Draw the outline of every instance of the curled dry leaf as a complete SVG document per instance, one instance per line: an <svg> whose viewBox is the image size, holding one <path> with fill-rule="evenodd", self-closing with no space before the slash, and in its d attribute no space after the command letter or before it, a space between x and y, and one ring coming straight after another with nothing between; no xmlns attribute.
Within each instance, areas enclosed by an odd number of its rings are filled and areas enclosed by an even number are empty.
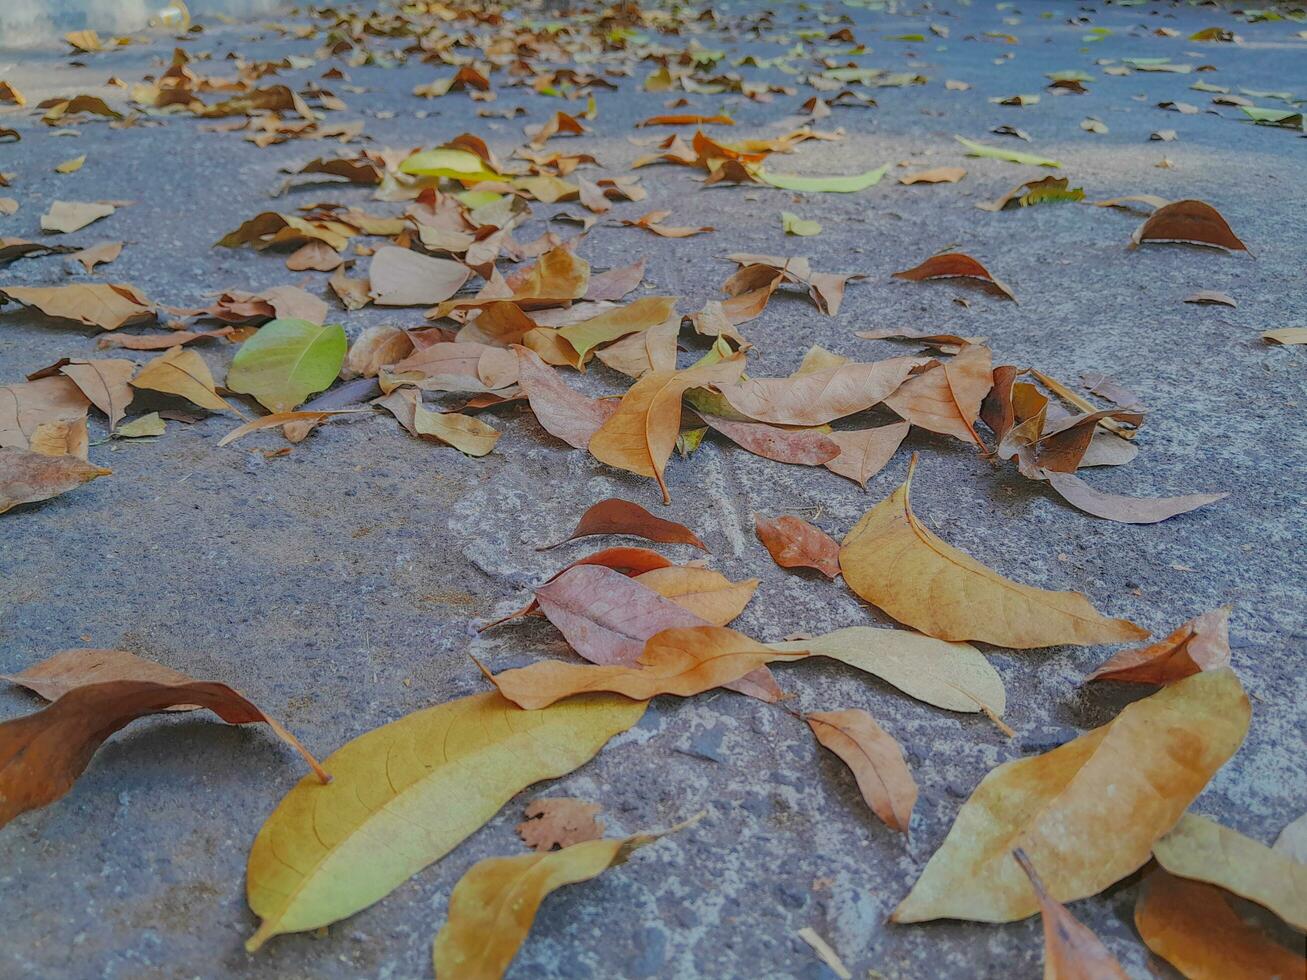
<svg viewBox="0 0 1307 980"><path fill-rule="evenodd" d="M1135 908L1134 921L1141 937L1151 951L1175 967L1189 980L1230 980L1234 978L1279 978L1300 977L1307 973L1307 958L1280 945L1238 915L1220 890L1211 886L1173 876L1159 870L1148 875Z"/></svg>
<svg viewBox="0 0 1307 980"><path fill-rule="evenodd" d="M75 455L50 455L25 449L4 447L0 449L0 515L19 505L50 499L100 477L110 475L111 470L92 465Z"/></svg>
<svg viewBox="0 0 1307 980"><path fill-rule="evenodd" d="M1231 651L1229 646L1228 625L1231 606L1224 606L1205 613L1183 624L1164 639L1145 647L1120 651L1086 677L1086 682L1100 680L1155 684L1168 684L1204 670L1216 670L1230 666Z"/></svg>
<svg viewBox="0 0 1307 980"><path fill-rule="evenodd" d="M69 320L106 330L113 330L127 324L155 319L155 305L133 287L121 284L93 283L78 283L64 286L11 286L0 288L0 295L35 308L50 317Z"/></svg>
<svg viewBox="0 0 1307 980"><path fill-rule="evenodd" d="M414 391L414 410L413 427L418 435L429 436L449 445L470 456L479 457L489 454L502 433L477 418L461 413L432 411L424 406Z"/></svg>
<svg viewBox="0 0 1307 980"><path fill-rule="evenodd" d="M892 918L899 923L945 918L992 922L1016 921L1035 913L1039 907L1029 882L1010 853L1021 847L1040 870L1049 892L1057 901L1068 902L1095 894L1141 867L1150 857L1154 842L1175 824L1199 792L1242 743L1250 721L1250 704L1236 676L1229 669L1196 674L1124 708L1114 720L1042 755L1010 761L991 771L964 805L948 835Z"/></svg>
<svg viewBox="0 0 1307 980"><path fill-rule="evenodd" d="M1108 493L1095 489L1073 473L1059 472L1050 469L1036 468L1037 476L1046 480L1061 497L1079 510L1097 517L1127 524L1148 524L1157 523L1224 499L1229 493L1210 493L1154 498L1143 498Z"/></svg>
<svg viewBox="0 0 1307 980"><path fill-rule="evenodd" d="M670 503L671 497L664 478L664 469L674 447L680 426L682 396L689 388L726 384L737 379L744 367L743 356L689 368L683 371L655 371L644 376L626 392L614 413L594 434L587 448L595 458L612 466L656 479L662 492L665 503Z"/></svg>
<svg viewBox="0 0 1307 980"><path fill-rule="evenodd" d="M592 437L617 408L616 401L592 399L572 389L533 351L518 344L512 348L518 359L518 381L538 422L550 434L579 449L587 448Z"/></svg>
<svg viewBox="0 0 1307 980"><path fill-rule="evenodd" d="M889 461L907 435L910 428L910 422L900 422L868 429L829 432L830 438L836 442L840 449L840 455L822 464L830 471L853 480L865 489L868 480L879 472Z"/></svg>
<svg viewBox="0 0 1307 980"><path fill-rule="evenodd" d="M1265 907L1299 931L1307 931L1307 866L1261 843L1203 816L1187 812L1172 830L1153 845L1153 854L1162 868L1173 875L1214 885Z"/></svg>
<svg viewBox="0 0 1307 980"><path fill-rule="evenodd" d="M203 408L215 411L229 411L239 416L240 412L217 394L214 381L205 362L199 354L177 346L147 363L130 382L132 386L180 396Z"/></svg>
<svg viewBox="0 0 1307 980"><path fill-rule="evenodd" d="M770 644L777 650L808 650L812 656L824 656L879 677L913 698L946 710L970 713L984 711L997 720L1006 709L1006 696L1000 675L976 648L968 644L942 641L910 631L855 626L841 629L816 637Z"/></svg>
<svg viewBox="0 0 1307 980"><path fill-rule="evenodd" d="M1160 206L1132 235L1132 247L1147 242L1175 242L1209 246L1232 251L1247 251L1247 246L1236 236L1220 213L1210 205L1198 200L1181 200Z"/></svg>
<svg viewBox="0 0 1307 980"><path fill-rule="evenodd" d="M794 375L787 378L753 379L734 384L718 383L716 387L734 409L750 419L777 425L815 426L865 410L883 401L905 381L914 367L927 363L925 358L900 357L874 362L844 364L836 367Z"/></svg>
<svg viewBox="0 0 1307 980"><path fill-rule="evenodd" d="M54 701L75 688L92 684L126 680L151 681L166 684L188 683L192 680L189 676L157 662L144 659L126 651L81 648L60 651L14 675L0 674L0 679L27 688L48 701ZM197 705L176 705L164 710L175 712L197 710Z"/></svg>
<svg viewBox="0 0 1307 980"><path fill-rule="evenodd" d="M545 660L523 668L511 669L488 677L504 697L523 708L533 711L578 694L610 691L642 702L664 693L686 697L741 680L744 676L774 660L791 661L807 657L807 652L780 652L726 627L698 626L663 630L650 637L635 664L581 665Z"/></svg>
<svg viewBox="0 0 1307 980"><path fill-rule="evenodd" d="M987 290L1016 302L1016 297L1007 285L994 278L984 265L969 255L954 252L935 255L913 268L893 273L894 278L917 282L946 278L962 278L978 282Z"/></svg>
<svg viewBox="0 0 1307 980"><path fill-rule="evenodd" d="M789 515L768 519L755 515L755 533L778 566L786 568L804 567L816 569L833 580L839 575L839 544L822 530L799 518Z"/></svg>
<svg viewBox="0 0 1307 980"><path fill-rule="evenodd" d="M948 640L974 639L1010 648L1023 649L1065 644L1088 645L1141 639L1149 634L1130 621L1103 617L1081 593L1047 591L1009 580L944 542L917 520L910 507L910 490L915 464L915 456L904 483L889 497L867 512L843 540L839 559L846 582L855 593L903 623L932 636Z"/></svg>
<svg viewBox="0 0 1307 980"><path fill-rule="evenodd" d="M876 815L890 828L906 834L918 793L917 786L907 766L899 743L880 727L868 713L858 708L812 713L804 717L819 742L840 757L853 773L863 798Z"/></svg>
<svg viewBox="0 0 1307 980"><path fill-rule="evenodd" d="M1045 980L1130 980L1115 958L1094 933L1075 919L1064 906L1049 895L1025 852L1018 848L1013 852L1013 856L1029 879L1040 907L1045 945Z"/></svg>
<svg viewBox="0 0 1307 980"><path fill-rule="evenodd" d="M382 368L395 364L412 354L414 350L413 342L406 332L400 328L388 326L372 326L365 329L350 346L339 376L345 380L361 377L366 378L376 377Z"/></svg>
<svg viewBox="0 0 1307 980"><path fill-rule="evenodd" d="M591 880L609 868L624 863L635 850L657 840L659 835L638 835L623 839L597 839L574 844L560 851L485 859L472 866L456 884L450 896L448 918L433 944L434 969L438 977L495 979L503 976L528 934L539 907L548 894L562 886Z"/></svg>
<svg viewBox="0 0 1307 980"><path fill-rule="evenodd" d="M218 443L219 447L225 446L255 431L273 428L291 423L310 423L313 427L333 416L345 414L355 414L366 409L346 409L344 410L325 410L280 412L254 419L227 433Z"/></svg>
<svg viewBox="0 0 1307 980"><path fill-rule="evenodd" d="M647 213L636 220L622 219L620 223L624 226L640 228L666 238L685 238L700 234L712 232L716 230L711 226L694 227L690 226L674 226L662 224L673 212L665 210L656 210Z"/></svg>
<svg viewBox="0 0 1307 980"><path fill-rule="evenodd" d="M586 510L569 536L556 544L544 547L551 548L579 538L598 535L629 535L660 543L675 543L691 545L705 551L709 550L706 545L693 531L681 524L656 517L638 504L617 498L610 498L597 503Z"/></svg>
<svg viewBox="0 0 1307 980"><path fill-rule="evenodd" d="M327 787L305 778L291 790L261 828L250 851L246 882L249 907L264 921L246 944L251 952L276 935L315 929L346 917L378 901L413 875L446 854L497 813L508 800L530 784L567 774L592 758L611 737L634 726L644 714L645 704L610 695L580 697L541 711L523 712L492 691L420 710L354 739L324 760L334 779Z"/></svg>
<svg viewBox="0 0 1307 980"><path fill-rule="evenodd" d="M955 183L961 180L966 174L966 169L958 167L938 167L905 175L899 178L899 183L905 185L924 183L928 184Z"/></svg>
<svg viewBox="0 0 1307 980"><path fill-rule="evenodd" d="M310 780L327 783L331 778L297 739L238 692L224 684L191 680L169 681L129 675L121 679L75 687L38 712L0 724L0 827L22 813L55 802L69 791L100 745L110 736L135 720L181 704L206 708L230 724L264 723L302 755L316 774Z"/></svg>
<svg viewBox="0 0 1307 980"><path fill-rule="evenodd" d="M597 351L595 356L610 368L637 379L648 372L676 370L677 342L683 319L680 314L673 312L665 320L646 329L629 335Z"/></svg>
<svg viewBox="0 0 1307 980"><path fill-rule="evenodd" d="M602 809L601 805L573 798L540 798L530 802L523 811L527 820L517 825L517 832L527 846L536 851L546 852L602 837L604 824L596 818Z"/></svg>
<svg viewBox="0 0 1307 980"><path fill-rule="evenodd" d="M751 599L759 583L757 578L734 583L718 572L700 567L669 565L633 575L635 581L677 604L711 625L726 626L740 615Z"/></svg>
<svg viewBox="0 0 1307 980"><path fill-rule="evenodd" d="M1202 305L1220 305L1237 308L1238 302L1223 292L1208 290L1203 290L1194 293L1184 298L1183 302L1187 304Z"/></svg>
<svg viewBox="0 0 1307 980"><path fill-rule="evenodd" d="M974 424L979 415L982 402L993 385L992 354L986 346L968 344L954 357L907 379L900 387L885 399L885 405L913 425L973 443L983 449L985 445L975 431Z"/></svg>
<svg viewBox="0 0 1307 980"><path fill-rule="evenodd" d="M372 300L379 306L417 306L443 302L453 296L471 275L471 271L460 262L426 256L409 249L392 246L383 246L374 253L369 268Z"/></svg>

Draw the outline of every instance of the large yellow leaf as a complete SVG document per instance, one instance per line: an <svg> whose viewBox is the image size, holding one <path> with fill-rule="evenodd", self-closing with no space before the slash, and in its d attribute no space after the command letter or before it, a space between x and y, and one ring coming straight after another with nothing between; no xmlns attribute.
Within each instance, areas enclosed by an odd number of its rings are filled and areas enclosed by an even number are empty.
<svg viewBox="0 0 1307 980"><path fill-rule="evenodd" d="M656 479L668 504L671 498L662 474L674 447L680 426L682 395L691 388L730 382L739 377L744 367L744 357L740 355L723 361L702 364L682 371L656 371L646 374L627 391L615 412L591 437L588 449L594 457L612 466Z"/></svg>
<svg viewBox="0 0 1307 980"><path fill-rule="evenodd" d="M1006 706L1004 685L997 671L976 648L968 644L943 641L910 631L855 626L843 628L814 638L769 644L774 649L785 651L808 650L813 656L825 656L880 677L912 697L941 708L962 712L986 711L996 718L1002 715Z"/></svg>
<svg viewBox="0 0 1307 980"><path fill-rule="evenodd" d="M843 540L839 561L847 584L856 594L905 624L942 640L978 640L1009 648L1032 648L1063 644L1085 645L1138 640L1149 633L1128 620L1104 618L1081 593L1048 591L1009 580L943 541L917 520L911 509L909 497L915 458L905 481L891 496L867 512Z"/></svg>
<svg viewBox="0 0 1307 980"><path fill-rule="evenodd" d="M241 412L217 394L214 380L203 358L198 353L176 346L148 362L130 382L132 386L180 396L203 408L216 411L229 411L239 416Z"/></svg>
<svg viewBox="0 0 1307 980"><path fill-rule="evenodd" d="M251 849L247 872L247 897L252 910L264 921L246 945L252 951L275 935L312 929L337 921L373 904L418 871L442 857L494 815L515 794L532 783L566 774L592 758L613 735L631 728L643 715L645 704L606 694L577 698L543 711L524 712L492 692L424 709L360 736L332 754L324 763L334 780L327 786L307 777L290 791L260 830Z"/></svg>
<svg viewBox="0 0 1307 980"><path fill-rule="evenodd" d="M450 897L447 921L436 938L432 951L437 980L493 980L503 975L526 938L541 903L548 894L562 886L590 880L614 865L624 863L633 851L658 839L659 835L638 835L623 839L602 839L583 842L555 851L485 859L472 866L457 883Z"/></svg>
<svg viewBox="0 0 1307 980"><path fill-rule="evenodd" d="M661 694L689 696L734 682L769 662L797 660L807 656L806 651L784 652L769 648L730 628L710 626L665 629L649 639L637 664L578 665L550 659L488 677L506 698L525 709L543 708L577 694L601 691L618 693L642 702Z"/></svg>
<svg viewBox="0 0 1307 980"><path fill-rule="evenodd" d="M1248 730L1250 704L1234 672L1226 669L1191 676L1125 708L1114 720L1042 755L1007 762L989 773L962 808L948 835L892 918L897 922L914 922L940 918L1001 922L1020 920L1040 910L1032 887L1011 853L1019 847L1031 858L1052 897L1063 903L1096 894L1148 862L1155 841L1173 827L1213 774L1236 751Z"/></svg>
<svg viewBox="0 0 1307 980"><path fill-rule="evenodd" d="M1148 948L1177 968L1188 980L1287 980L1307 976L1307 958L1278 944L1256 928L1246 923L1232 908L1218 889L1157 871L1148 877L1135 909L1135 925Z"/></svg>
<svg viewBox="0 0 1307 980"><path fill-rule="evenodd" d="M1307 932L1307 866L1263 844L1205 817L1191 813L1185 815L1173 830L1154 844L1153 852L1160 865L1173 875L1209 883L1262 905L1299 930Z"/></svg>

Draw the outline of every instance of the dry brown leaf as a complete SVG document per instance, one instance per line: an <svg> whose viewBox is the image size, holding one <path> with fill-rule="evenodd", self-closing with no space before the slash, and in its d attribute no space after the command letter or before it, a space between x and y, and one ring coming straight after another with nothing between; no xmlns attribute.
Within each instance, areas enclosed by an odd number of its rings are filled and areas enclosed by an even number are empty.
<svg viewBox="0 0 1307 980"><path fill-rule="evenodd" d="M75 202L56 200L51 202L50 209L40 217L40 226L43 231L55 233L71 233L114 213L116 209L116 205L106 202Z"/></svg>
<svg viewBox="0 0 1307 980"><path fill-rule="evenodd" d="M1029 879L1040 906L1045 944L1044 980L1130 980L1117 961L1093 932L1079 922L1058 902L1048 894L1025 852L1019 848L1013 852L1013 856Z"/></svg>
<svg viewBox="0 0 1307 980"><path fill-rule="evenodd" d="M70 258L81 263L87 273L92 272L96 265L109 263L115 260L121 253L124 243L120 241L116 242L105 242L74 252Z"/></svg>
<svg viewBox="0 0 1307 980"><path fill-rule="evenodd" d="M579 538L600 535L623 535L639 537L654 542L687 544L708 552L708 547L696 534L684 525L657 517L638 504L617 498L609 498L594 504L586 510L569 536L552 545L544 546L537 550L546 550Z"/></svg>
<svg viewBox="0 0 1307 980"><path fill-rule="evenodd" d="M536 851L546 852L586 841L599 839L603 836L604 824L596 818L602 809L601 805L571 798L538 798L527 804L524 813L526 820L516 826L517 832L527 846Z"/></svg>
<svg viewBox="0 0 1307 980"><path fill-rule="evenodd" d="M2 447L0 451L0 513L4 513L21 504L36 502L52 498L99 477L109 475L113 471L92 465L80 458L70 455L50 455L18 448ZM3 795L0 793L0 808L3 808Z"/></svg>
<svg viewBox="0 0 1307 980"><path fill-rule="evenodd" d="M859 708L810 713L804 716L819 742L840 757L853 773L863 798L876 815L891 829L907 834L918 793L917 786L905 762L901 748L895 739L882 729L868 713Z"/></svg>
<svg viewBox="0 0 1307 980"><path fill-rule="evenodd" d="M1307 958L1280 945L1238 915L1218 888L1172 876L1158 869L1147 877L1135 908L1135 925L1148 948L1179 970L1188 980L1235 980L1239 978L1286 978L1307 976Z"/></svg>
<svg viewBox="0 0 1307 980"><path fill-rule="evenodd" d="M667 598L711 625L726 626L740 615L751 599L759 583L756 578L733 583L719 572L694 566L669 565L633 575L633 580Z"/></svg>
<svg viewBox="0 0 1307 980"><path fill-rule="evenodd" d="M455 294L472 274L461 262L429 257L405 248L385 245L374 253L369 269L371 296L378 306L415 306L443 302Z"/></svg>
<svg viewBox="0 0 1307 980"><path fill-rule="evenodd" d="M640 228L652 232L660 237L671 238L685 238L704 233L713 232L714 228L710 226L695 227L689 226L671 226L661 223L670 216L673 212L665 210L650 211L636 220L622 219L620 223L624 226Z"/></svg>
<svg viewBox="0 0 1307 980"><path fill-rule="evenodd" d="M57 375L41 377L28 383L0 386L0 447L22 449L29 449L31 441L41 427L50 423L75 422L86 419L89 401L79 387L69 378Z"/></svg>
<svg viewBox="0 0 1307 980"><path fill-rule="evenodd" d="M365 329L350 347L340 374L342 379L347 380L359 377L369 378L376 377L382 368L398 363L414 353L414 345L408 334L400 328L388 326L372 326Z"/></svg>
<svg viewBox="0 0 1307 980"><path fill-rule="evenodd" d="M101 349L119 348L142 351L154 351L163 350L204 339L230 337L235 333L237 328L229 326L210 331L177 331L164 334L146 334L142 335L122 334L110 334L99 337L96 345Z"/></svg>
<svg viewBox="0 0 1307 980"><path fill-rule="evenodd" d="M1204 202L1195 200L1179 200L1160 207L1135 231L1131 241L1132 247L1147 242L1175 242L1209 246L1232 251L1247 251L1247 247L1233 232L1225 220L1217 210Z"/></svg>
<svg viewBox="0 0 1307 980"><path fill-rule="evenodd" d="M916 463L915 455L905 481L892 495L867 512L843 540L839 562L846 582L855 593L905 624L931 636L947 640L979 640L999 646L1022 649L1068 644L1089 645L1142 639L1149 633L1130 621L1103 617L1081 593L1048 591L1009 580L937 537L916 518L910 506L910 489Z"/></svg>
<svg viewBox="0 0 1307 980"><path fill-rule="evenodd" d="M1037 467L1034 472L1037 478L1045 479L1061 497L1081 511L1097 517L1128 524L1147 524L1156 523L1224 499L1229 494L1224 492L1153 498L1143 498L1108 493L1095 489L1073 473L1061 472Z"/></svg>
<svg viewBox="0 0 1307 980"><path fill-rule="evenodd" d="M512 669L487 677L507 699L527 710L537 710L576 694L606 691L643 701L664 693L686 697L734 682L772 661L790 661L806 658L806 652L781 653L726 627L698 626L663 630L649 638L636 665L579 665L544 660L527 667Z"/></svg>
<svg viewBox="0 0 1307 980"><path fill-rule="evenodd" d="M88 399L93 404L108 417L110 430L115 429L135 395L129 384L137 366L131 361L124 359L102 359L97 360L72 360L61 368L61 373L70 378Z"/></svg>
<svg viewBox="0 0 1307 980"><path fill-rule="evenodd" d="M277 412L251 420L226 434L218 443L219 447L225 446L253 432L294 423L309 423L309 430L327 419L338 415L362 412L367 409L344 409L340 410L313 410ZM292 443L302 441L303 436L297 439L291 439Z"/></svg>
<svg viewBox="0 0 1307 980"><path fill-rule="evenodd" d="M625 337L595 352L600 361L610 368L637 379L650 371L676 370L677 342L683 319L680 314L673 312L664 321ZM565 338L565 331L559 331Z"/></svg>
<svg viewBox="0 0 1307 980"><path fill-rule="evenodd" d="M665 503L670 503L671 497L664 478L664 469L675 445L680 428L682 395L690 388L725 384L738 378L744 367L744 357L738 356L680 371L658 371L647 374L633 385L622 398L616 411L594 434L587 448L595 458L612 466L656 479L662 492Z"/></svg>
<svg viewBox="0 0 1307 980"><path fill-rule="evenodd" d="M229 411L240 417L242 413L216 393L216 387L212 376L202 357L195 352L177 346L148 362L131 382L132 386L180 396L203 408L213 411Z"/></svg>
<svg viewBox="0 0 1307 980"><path fill-rule="evenodd" d="M913 268L894 273L892 277L917 282L946 278L961 278L977 282L985 289L1016 302L1016 297L1008 286L995 278L979 261L963 253L952 252L935 255Z"/></svg>
<svg viewBox="0 0 1307 980"><path fill-rule="evenodd" d="M1229 647L1228 624L1231 606L1224 606L1205 613L1183 624L1164 639L1145 647L1120 651L1086 677L1085 681L1108 680L1137 683L1166 684L1205 670L1221 669L1230 665L1231 652Z"/></svg>
<svg viewBox="0 0 1307 980"><path fill-rule="evenodd" d="M879 472L889 461L907 435L910 428L910 422L901 422L862 430L834 431L828 434L840 448L840 455L822 464L830 471L853 480L865 489L868 480Z"/></svg>
<svg viewBox="0 0 1307 980"><path fill-rule="evenodd" d="M863 411L881 402L902 385L914 367L928 363L928 359L901 357L874 362L845 364L837 367L794 375L788 378L752 379L734 385L718 383L716 387L734 409L748 418L777 425L816 426Z"/></svg>
<svg viewBox="0 0 1307 980"><path fill-rule="evenodd" d="M1112 721L1046 753L1004 763L990 772L964 804L948 835L892 918L899 923L945 918L992 922L1019 921L1040 909L1030 883L1010 853L1020 847L1038 868L1050 895L1063 903L1094 895L1140 868L1150 859L1153 843L1174 825L1217 770L1234 754L1246 735L1250 718L1249 701L1233 671L1225 670L1196 674L1126 707Z"/></svg>
<svg viewBox="0 0 1307 980"><path fill-rule="evenodd" d="M754 515L756 535L778 566L786 568L804 567L816 569L831 579L839 577L839 544L822 530L799 518L789 515L768 519Z"/></svg>
<svg viewBox="0 0 1307 980"><path fill-rule="evenodd" d="M978 345L967 345L954 357L907 379L900 387L885 399L884 404L913 425L973 443L984 450L986 446L974 430L974 423L979 416L982 401L993 385L992 356L989 348Z"/></svg>
<svg viewBox="0 0 1307 980"><path fill-rule="evenodd" d="M1222 292L1210 290L1202 290L1186 296L1182 301L1187 304L1202 305L1222 305L1237 309L1238 303L1233 298Z"/></svg>
<svg viewBox="0 0 1307 980"><path fill-rule="evenodd" d="M141 322L155 318L155 305L133 287L123 284L80 283L63 286L33 287L8 286L0 288L0 295L33 307L50 317L70 320L107 330L114 330L126 324Z"/></svg>
<svg viewBox="0 0 1307 980"><path fill-rule="evenodd" d="M125 651L81 648L60 651L14 675L0 674L0 679L27 688L48 701L54 701L76 687L122 680L145 680L172 684L190 682L188 676L156 662L147 660ZM178 705L165 710L172 711L193 711L196 706Z"/></svg>
<svg viewBox="0 0 1307 980"><path fill-rule="evenodd" d="M288 271L332 271L345 262L341 254L323 241L314 240L308 242L286 257L285 263Z"/></svg>
<svg viewBox="0 0 1307 980"><path fill-rule="evenodd" d="M906 185L921 183L935 184L942 183L955 183L961 180L966 174L966 169L958 167L938 167L905 175L899 178L899 183Z"/></svg>
<svg viewBox="0 0 1307 980"><path fill-rule="evenodd" d="M518 381L538 422L550 434L579 449L586 449L592 437L617 408L616 401L591 399L566 385L548 365L533 351L521 346L514 346L513 350L518 358Z"/></svg>

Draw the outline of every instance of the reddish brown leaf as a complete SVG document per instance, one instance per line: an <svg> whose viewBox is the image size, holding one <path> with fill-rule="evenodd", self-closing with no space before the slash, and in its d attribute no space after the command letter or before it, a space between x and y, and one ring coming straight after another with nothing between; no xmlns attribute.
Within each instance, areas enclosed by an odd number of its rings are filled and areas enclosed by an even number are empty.
<svg viewBox="0 0 1307 980"><path fill-rule="evenodd" d="M1015 302L1016 298L1009 287L992 276L985 266L972 257L963 253L952 252L935 255L913 268L892 274L894 278L918 282L943 278L962 278L977 281L987 290L1003 296Z"/></svg>
<svg viewBox="0 0 1307 980"><path fill-rule="evenodd" d="M1023 850L1018 848L1012 853L1015 859L1029 878L1040 907L1045 943L1045 977L1051 980L1130 980L1119 963L1092 931L1080 923L1057 901L1046 891L1031 862Z"/></svg>
<svg viewBox="0 0 1307 980"><path fill-rule="evenodd" d="M48 701L54 701L72 689L90 684L127 680L148 681L169 684L190 683L191 677L164 665L138 657L126 651L81 648L60 651L14 675L0 674L0 679L27 688ZM195 710L195 705L178 705L165 710L176 711Z"/></svg>
<svg viewBox="0 0 1307 980"><path fill-rule="evenodd" d="M540 798L529 802L523 814L528 818L517 826L517 832L527 846L536 851L544 852L603 837L604 824L596 818L602 809L600 805L572 798Z"/></svg>
<svg viewBox="0 0 1307 980"><path fill-rule="evenodd" d="M812 713L804 717L819 742L840 757L852 771L864 799L878 817L892 829L907 834L918 793L918 788L904 760L901 748L895 739L883 730L867 712L856 708L836 711Z"/></svg>
<svg viewBox="0 0 1307 980"><path fill-rule="evenodd" d="M813 428L787 429L759 422L734 420L700 412L699 417L710 427L753 454L780 462L802 465L824 465L841 454L840 445L828 434Z"/></svg>
<svg viewBox="0 0 1307 980"><path fill-rule="evenodd" d="M1159 207L1132 235L1132 247L1147 242L1175 242L1209 246L1232 251L1247 251L1247 246L1236 236L1220 213L1210 205L1198 200L1181 200Z"/></svg>
<svg viewBox="0 0 1307 980"><path fill-rule="evenodd" d="M1086 677L1086 682L1103 680L1164 685L1205 670L1216 670L1230 665L1231 652L1229 647L1228 624L1231 606L1224 606L1205 613L1183 624L1162 640L1144 647L1120 651Z"/></svg>
<svg viewBox="0 0 1307 980"><path fill-rule="evenodd" d="M579 449L586 449L592 436L616 410L617 404L615 400L592 399L571 388L533 351L521 346L513 346L518 359L518 381L538 422L550 434Z"/></svg>
<svg viewBox="0 0 1307 980"><path fill-rule="evenodd" d="M770 520L755 515L755 530L758 538L778 565L785 568L803 567L816 569L832 579L840 575L839 544L830 536L810 523L787 514Z"/></svg>
<svg viewBox="0 0 1307 980"><path fill-rule="evenodd" d="M604 534L637 536L654 542L688 544L705 551L709 550L700 538L684 525L656 517L638 504L617 498L609 498L590 507L582 516L572 533L562 541L545 547L551 548L578 538Z"/></svg>

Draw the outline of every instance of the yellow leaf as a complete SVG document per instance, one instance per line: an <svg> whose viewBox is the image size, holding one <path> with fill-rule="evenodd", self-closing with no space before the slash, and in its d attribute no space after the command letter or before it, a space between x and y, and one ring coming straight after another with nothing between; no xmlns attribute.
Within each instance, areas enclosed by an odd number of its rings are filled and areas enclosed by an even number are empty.
<svg viewBox="0 0 1307 980"><path fill-rule="evenodd" d="M1049 591L1011 581L944 542L918 521L911 509L909 493L916 457L903 484L889 497L867 512L843 540L839 559L846 582L855 593L903 623L929 635L948 640L979 640L1000 646L1023 649L1063 644L1087 645L1138 640L1149 633L1128 620L1105 618L1080 593Z"/></svg>
<svg viewBox="0 0 1307 980"><path fill-rule="evenodd" d="M500 436L500 432L476 418L465 414L436 412L428 409L419 401L415 404L414 427L417 433L434 437L471 456L480 457L490 453Z"/></svg>
<svg viewBox="0 0 1307 980"><path fill-rule="evenodd" d="M525 709L542 708L577 694L598 691L618 693L643 702L662 693L685 697L736 681L772 660L797 660L807 656L807 652L783 652L767 647L729 628L710 626L665 629L650 638L636 664L584 665L548 660L488 677L506 698Z"/></svg>
<svg viewBox="0 0 1307 980"><path fill-rule="evenodd" d="M948 835L892 918L899 923L945 918L993 922L1017 921L1040 910L1029 881L1011 853L1020 847L1038 869L1051 897L1063 903L1094 895L1138 869L1149 860L1154 842L1173 826L1219 767L1233 755L1247 734L1251 705L1234 673L1227 669L1195 674L1125 708L1114 720L1042 755L1010 761L991 771L964 805Z"/></svg>
<svg viewBox="0 0 1307 980"><path fill-rule="evenodd" d="M62 174L68 174L73 173L81 169L88 157L84 154L70 159L59 164L54 168L55 172Z"/></svg>
<svg viewBox="0 0 1307 980"><path fill-rule="evenodd" d="M342 919L376 902L420 870L445 855L489 819L516 793L535 782L564 775L591 759L611 737L636 725L646 705L607 694L573 699L544 711L524 712L492 691L421 710L355 738L323 761L334 781L326 786L307 776L285 797L260 830L251 849L247 871L247 899L263 923L246 945L252 952L275 935L314 929Z"/></svg>
<svg viewBox="0 0 1307 980"><path fill-rule="evenodd" d="M133 287L121 284L91 283L80 283L65 286L33 287L12 286L0 288L0 294L35 308L51 317L70 320L107 330L156 317L154 305Z"/></svg>
<svg viewBox="0 0 1307 980"><path fill-rule="evenodd" d="M203 408L215 411L229 411L241 417L240 412L216 393L214 380L202 357L197 353L177 346L148 362L131 382L132 386L180 396Z"/></svg>
<svg viewBox="0 0 1307 980"><path fill-rule="evenodd" d="M558 332L582 358L594 347L614 341L629 334L645 330L666 321L674 311L676 297L653 296L640 298L626 306L604 311L595 317L561 328Z"/></svg>
<svg viewBox="0 0 1307 980"><path fill-rule="evenodd" d="M615 412L591 437L588 449L595 458L612 466L656 479L663 493L664 502L670 503L670 494L663 477L664 469L674 447L680 425L682 396L690 388L734 381L744 369L744 357L740 355L730 359L694 367L681 371L655 371L647 374L628 389Z"/></svg>
<svg viewBox="0 0 1307 980"><path fill-rule="evenodd" d="M1154 844L1153 853L1161 866L1173 875L1212 884L1264 906L1300 931L1307 931L1307 866L1254 840L1203 816L1188 813L1173 830Z"/></svg>
<svg viewBox="0 0 1307 980"><path fill-rule="evenodd" d="M636 581L693 613L702 619L716 626L725 626L740 615L752 597L759 583L757 578L734 583L714 570L690 566L673 566L653 569L634 577Z"/></svg>
<svg viewBox="0 0 1307 980"><path fill-rule="evenodd" d="M472 866L459 881L450 896L447 921L436 938L432 951L436 977L463 980L492 980L503 975L526 938L541 903L548 894L562 886L590 880L612 866L624 863L636 849L657 840L660 835L638 835L623 839L600 839L575 844L557 851L485 859Z"/></svg>
<svg viewBox="0 0 1307 980"><path fill-rule="evenodd" d="M1135 909L1135 925L1148 948L1174 966L1189 980L1262 980L1269 978L1293 978L1307 976L1307 959L1279 945L1253 926L1248 925L1231 907L1218 889L1157 871L1148 877Z"/></svg>

